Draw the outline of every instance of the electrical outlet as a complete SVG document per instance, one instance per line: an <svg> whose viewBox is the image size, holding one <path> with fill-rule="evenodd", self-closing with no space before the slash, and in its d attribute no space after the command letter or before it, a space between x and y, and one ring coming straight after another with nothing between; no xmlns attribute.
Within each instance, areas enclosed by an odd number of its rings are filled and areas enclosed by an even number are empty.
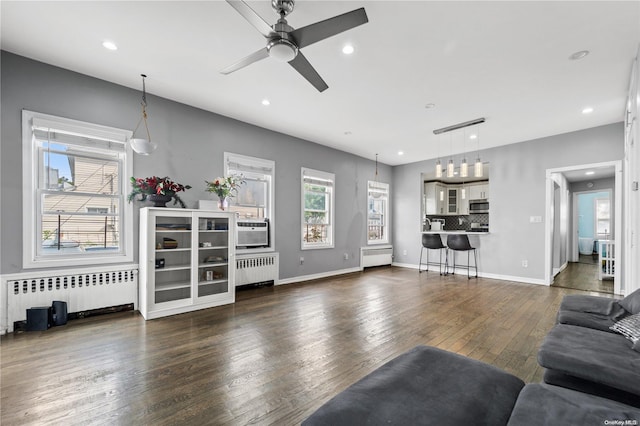
<svg viewBox="0 0 640 426"><path fill-rule="evenodd" d="M304 257L300 257L300 265L303 265L304 263Z"/></svg>
<svg viewBox="0 0 640 426"><path fill-rule="evenodd" d="M528 266L528 261L526 260L522 260L522 267L527 268Z"/></svg>
<svg viewBox="0 0 640 426"><path fill-rule="evenodd" d="M407 254L407 250L403 250L403 255L406 256Z"/></svg>
<svg viewBox="0 0 640 426"><path fill-rule="evenodd" d="M349 255L348 253L344 253L344 257L343 255L344 260L348 260L349 259Z"/></svg>

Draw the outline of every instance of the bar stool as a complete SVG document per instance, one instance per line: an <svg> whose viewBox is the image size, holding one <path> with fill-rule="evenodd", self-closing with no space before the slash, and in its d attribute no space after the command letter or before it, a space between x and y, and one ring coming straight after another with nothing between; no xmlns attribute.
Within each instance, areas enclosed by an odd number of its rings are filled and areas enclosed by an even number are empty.
<svg viewBox="0 0 640 426"><path fill-rule="evenodd" d="M421 273L422 258L424 249L427 249L427 259L426 263L424 263L427 267L424 271L428 271L428 267L430 265L438 265L439 269L440 275L447 275L448 255L448 251L447 247L443 243L440 234L422 234L422 245L419 264L419 273ZM429 262L429 250L435 250L439 250L440 256L440 262ZM442 249L445 249L445 253L444 274L441 267L443 266L442 259Z"/></svg>
<svg viewBox="0 0 640 426"><path fill-rule="evenodd" d="M476 249L471 246L467 235L463 234L452 234L447 236L447 243L448 249L453 250L454 252L452 256L453 258L453 269L452 274L454 274L456 266L455 259L455 251L466 251L467 253L467 265L458 266L461 268L467 269L468 273L468 279L471 279L470 273L470 269L473 268L475 269L475 278L479 277L478 276L477 267L477 262ZM474 255L474 266L470 266L470 251L473 251Z"/></svg>

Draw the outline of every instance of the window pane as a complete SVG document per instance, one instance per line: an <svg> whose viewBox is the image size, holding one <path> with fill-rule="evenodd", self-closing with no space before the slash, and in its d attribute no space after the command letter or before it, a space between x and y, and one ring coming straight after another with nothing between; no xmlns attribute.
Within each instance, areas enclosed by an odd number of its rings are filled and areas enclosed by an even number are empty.
<svg viewBox="0 0 640 426"><path fill-rule="evenodd" d="M63 145L53 143L43 142L41 150L43 161L39 182L41 188L62 191L73 191L106 194L117 194L119 185L118 176L118 161L113 159L105 159L95 158L79 155Z"/></svg>
<svg viewBox="0 0 640 426"><path fill-rule="evenodd" d="M596 214L598 219L609 219L610 217L610 204L609 200L597 200L597 210Z"/></svg>
<svg viewBox="0 0 640 426"><path fill-rule="evenodd" d="M609 220L598 220L597 223L597 234L602 235L608 234L610 229L610 225Z"/></svg>
<svg viewBox="0 0 640 426"><path fill-rule="evenodd" d="M65 213L110 214L117 214L119 211L119 198L110 196L91 195L67 193L44 194L43 211L46 213Z"/></svg>
<svg viewBox="0 0 640 426"><path fill-rule="evenodd" d="M328 239L330 225L326 224L320 224L306 223L303 228L303 238L304 242L309 243L325 243L329 242L329 237Z"/></svg>
<svg viewBox="0 0 640 426"><path fill-rule="evenodd" d="M254 219L266 219L265 212L267 208L266 203L268 199L268 189L269 181L265 179L252 178L244 177L245 183L239 186L237 193L229 202L229 210L233 212L237 212L241 218Z"/></svg>
<svg viewBox="0 0 640 426"><path fill-rule="evenodd" d="M118 251L120 247L120 227L116 216L53 214L44 214L41 222L42 236L40 251L43 255L70 254L88 252L102 253L106 251Z"/></svg>

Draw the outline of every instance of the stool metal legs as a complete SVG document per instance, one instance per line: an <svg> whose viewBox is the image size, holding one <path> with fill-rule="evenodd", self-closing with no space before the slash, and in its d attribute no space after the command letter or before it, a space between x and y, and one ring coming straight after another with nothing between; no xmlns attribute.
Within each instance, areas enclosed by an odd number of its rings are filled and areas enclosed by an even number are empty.
<svg viewBox="0 0 640 426"><path fill-rule="evenodd" d="M473 248L469 250L463 250L467 252L467 264L459 267L466 269L467 269L468 280L469 279L471 278L470 273L470 269L472 268L475 270L475 274L474 278L478 278L477 263L477 257L476 250L477 249ZM452 256L453 260L453 268L451 274L455 273L456 264L455 259L455 251L454 251ZM470 264L470 251L473 251L474 255L474 265L472 266Z"/></svg>
<svg viewBox="0 0 640 426"><path fill-rule="evenodd" d="M440 275L448 275L448 248L441 249L437 249L439 250L439 263L429 261L429 249L423 246L421 250L420 258L419 263L419 273L423 272L422 271L421 266L423 265L422 260L423 252L426 248L427 252L426 259L426 263L423 263L427 266L425 271L428 271L428 265L438 265L439 269ZM443 249L445 252L445 260L443 265L442 259L442 253ZM444 264L444 272L443 270L443 266Z"/></svg>

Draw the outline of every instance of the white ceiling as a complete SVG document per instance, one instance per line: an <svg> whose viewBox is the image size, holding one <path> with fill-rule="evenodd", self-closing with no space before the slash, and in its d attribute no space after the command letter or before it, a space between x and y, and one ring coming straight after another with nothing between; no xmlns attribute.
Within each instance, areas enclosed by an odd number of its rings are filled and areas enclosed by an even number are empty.
<svg viewBox="0 0 640 426"><path fill-rule="evenodd" d="M631 64L640 43L640 1L441 2L423 1L298 1L288 21L295 29L364 6L370 23L302 49L306 57L330 86L320 94L287 64L266 59L227 76L218 71L266 45L263 36L224 1L185 1L41 2L1 1L1 45L4 50L140 90L140 73L147 74L147 92L372 159L378 152L380 161L393 166L475 149L475 141L466 141L463 131L435 138L432 130L484 116L487 121L480 126L480 149L622 121ZM248 2L269 24L277 20L268 0ZM567 58L579 50L590 50L590 55L576 62ZM355 46L355 53L349 57L340 52L347 41ZM100 45L105 39L117 43L118 51L108 51ZM589 116L580 113L586 105L595 108ZM153 126L153 105L150 101L148 111ZM261 104L263 97L272 102L267 108ZM424 108L432 102L436 108Z"/></svg>

